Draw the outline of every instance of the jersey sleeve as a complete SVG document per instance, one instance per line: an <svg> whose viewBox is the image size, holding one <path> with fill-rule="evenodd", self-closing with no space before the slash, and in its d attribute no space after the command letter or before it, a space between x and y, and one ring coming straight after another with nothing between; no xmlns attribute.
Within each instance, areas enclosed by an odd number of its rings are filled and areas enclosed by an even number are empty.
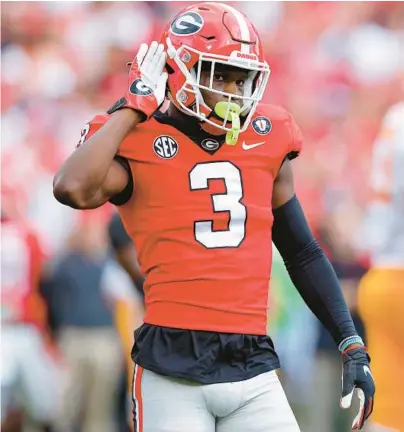
<svg viewBox="0 0 404 432"><path fill-rule="evenodd" d="M143 151L144 145L142 145L152 138L149 138L154 135L159 129L159 124L151 119L147 122L138 124L131 132L121 143L117 153L117 155L129 160L137 160L139 156Z"/></svg>
<svg viewBox="0 0 404 432"><path fill-rule="evenodd" d="M108 116L106 115L96 115L91 121L87 123L81 131L81 135L76 147L77 148L81 146L97 132L108 120Z"/></svg>
<svg viewBox="0 0 404 432"><path fill-rule="evenodd" d="M133 193L133 178L131 170L128 162L125 156L118 150L115 159L128 173L128 177L129 179L127 185L124 190L109 200L112 204L116 206L120 206L126 203L131 197ZM84 144L99 130L106 124L110 117L111 116L105 115L97 115L89 122L88 122L82 130L80 139L77 145L76 144L76 149Z"/></svg>
<svg viewBox="0 0 404 432"><path fill-rule="evenodd" d="M289 160L291 160L299 156L302 149L303 141L303 137L301 131L299 127L296 123L292 115L289 113L289 124L288 124L291 140L290 138L290 142L287 156Z"/></svg>
<svg viewBox="0 0 404 432"><path fill-rule="evenodd" d="M119 251L132 243L132 242L125 229L118 213L115 213L111 219L108 228L110 242L112 247L115 252L119 252Z"/></svg>

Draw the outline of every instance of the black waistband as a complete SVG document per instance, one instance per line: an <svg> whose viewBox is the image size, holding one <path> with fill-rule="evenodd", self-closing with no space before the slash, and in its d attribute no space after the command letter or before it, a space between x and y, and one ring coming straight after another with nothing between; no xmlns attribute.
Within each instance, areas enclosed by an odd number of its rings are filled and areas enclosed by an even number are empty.
<svg viewBox="0 0 404 432"><path fill-rule="evenodd" d="M135 343L132 350L132 359L137 364L156 373L173 377L187 379L206 384L225 382L232 382L246 380L265 372L280 368L279 360L274 348L273 342L269 336L246 335L177 329L144 324L135 331Z"/></svg>

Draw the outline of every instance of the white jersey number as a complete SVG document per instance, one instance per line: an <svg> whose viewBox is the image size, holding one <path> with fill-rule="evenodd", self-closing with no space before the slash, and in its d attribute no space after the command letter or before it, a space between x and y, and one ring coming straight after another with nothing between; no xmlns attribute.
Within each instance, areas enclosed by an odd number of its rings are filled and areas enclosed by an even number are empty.
<svg viewBox="0 0 404 432"><path fill-rule="evenodd" d="M196 190L209 189L209 180L218 179L224 180L226 189L226 193L222 194L212 194L213 212L229 212L230 216L229 222L227 230L213 230L213 220L195 221L194 226L195 237L197 241L207 248L234 248L239 246L242 242L245 236L245 226L247 214L246 208L241 202L243 195L242 180L240 170L230 162L225 161L221 162L201 163L195 166L190 172L189 177L191 190Z"/></svg>
<svg viewBox="0 0 404 432"><path fill-rule="evenodd" d="M81 131L81 137L77 146L78 147L82 146L86 140L88 134L90 130L90 125L88 122L83 129Z"/></svg>

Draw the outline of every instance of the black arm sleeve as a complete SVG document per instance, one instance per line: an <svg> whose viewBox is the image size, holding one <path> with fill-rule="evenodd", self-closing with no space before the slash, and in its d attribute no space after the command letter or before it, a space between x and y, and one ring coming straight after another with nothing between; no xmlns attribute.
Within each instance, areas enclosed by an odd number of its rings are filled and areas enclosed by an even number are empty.
<svg viewBox="0 0 404 432"><path fill-rule="evenodd" d="M132 242L126 231L120 218L119 214L115 213L110 222L108 228L109 236L111 245L115 252L116 252L132 243Z"/></svg>
<svg viewBox="0 0 404 432"><path fill-rule="evenodd" d="M329 261L320 246L314 238L308 225L302 209L296 195L290 201L273 211L274 219L272 234L273 241L284 261L292 281L305 302L316 316L328 330L336 343L339 344L344 338L357 334L352 318L342 294L338 279Z"/></svg>
<svg viewBox="0 0 404 432"><path fill-rule="evenodd" d="M128 172L129 178L128 182L124 190L109 200L113 205L118 206L124 205L132 197L134 186L132 172L128 160L120 156L115 156L114 160L115 160Z"/></svg>

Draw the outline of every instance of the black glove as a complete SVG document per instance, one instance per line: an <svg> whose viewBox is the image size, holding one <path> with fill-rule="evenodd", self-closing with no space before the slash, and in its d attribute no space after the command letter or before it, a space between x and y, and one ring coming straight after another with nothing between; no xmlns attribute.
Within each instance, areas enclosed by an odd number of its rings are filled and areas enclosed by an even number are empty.
<svg viewBox="0 0 404 432"><path fill-rule="evenodd" d="M343 363L342 380L342 396L340 402L340 406L345 409L351 406L352 397L356 387L358 390L358 395L360 402L360 407L359 412L352 424L352 430L361 430L365 422L369 417L373 410L375 389L375 385L370 368L370 358L364 347L356 345L355 347L348 347L342 354Z"/></svg>

